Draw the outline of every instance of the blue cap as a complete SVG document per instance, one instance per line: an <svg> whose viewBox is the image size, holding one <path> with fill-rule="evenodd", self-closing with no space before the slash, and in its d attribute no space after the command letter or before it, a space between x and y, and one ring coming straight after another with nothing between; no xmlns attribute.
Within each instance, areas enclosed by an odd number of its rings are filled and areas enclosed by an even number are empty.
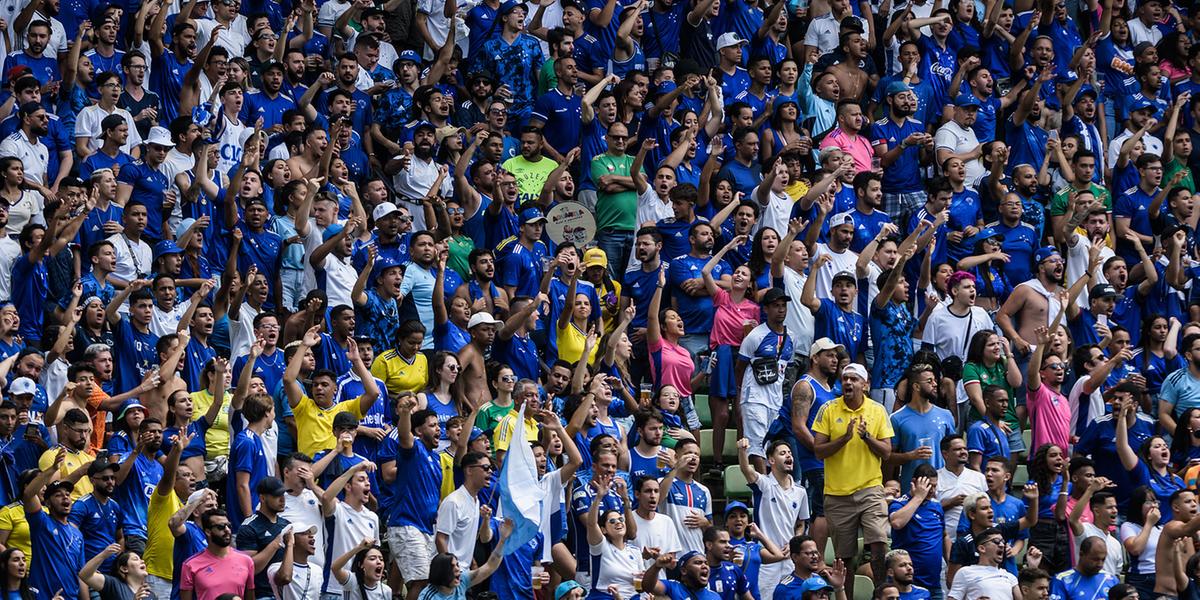
<svg viewBox="0 0 1200 600"><path fill-rule="evenodd" d="M515 9L523 6L523 3L516 0L507 0L501 4L498 10L498 14L502 16Z"/></svg>
<svg viewBox="0 0 1200 600"><path fill-rule="evenodd" d="M520 224L523 225L529 223L534 223L538 222L545 223L546 219L544 215L540 209L535 207L530 207L521 211L520 216Z"/></svg>
<svg viewBox="0 0 1200 600"><path fill-rule="evenodd" d="M656 94L660 96L667 94L677 89L677 84L672 81L665 81L657 86Z"/></svg>
<svg viewBox="0 0 1200 600"><path fill-rule="evenodd" d="M1003 235L996 227L986 227L967 240L965 245L969 248L972 248L979 243L985 240Z"/></svg>
<svg viewBox="0 0 1200 600"><path fill-rule="evenodd" d="M955 106L962 108L973 107L978 108L982 106L981 101L972 94L969 93L959 94L955 100Z"/></svg>
<svg viewBox="0 0 1200 600"><path fill-rule="evenodd" d="M1035 264L1039 264L1044 261L1055 256L1061 256L1058 251L1054 246L1045 246L1037 249L1035 256Z"/></svg>
<svg viewBox="0 0 1200 600"><path fill-rule="evenodd" d="M724 513L727 518L734 510L742 510L748 513L750 512L749 508L745 503L738 501L731 501L727 503Z"/></svg>
<svg viewBox="0 0 1200 600"><path fill-rule="evenodd" d="M137 399L132 399L126 401L122 404L118 413L118 420L123 419L129 410L138 409L145 411L145 407Z"/></svg>
<svg viewBox="0 0 1200 600"><path fill-rule="evenodd" d="M395 267L403 267L402 263L389 257L379 256L375 261L373 268L373 280L377 283L378 278L384 274L388 269Z"/></svg>
<svg viewBox="0 0 1200 600"><path fill-rule="evenodd" d="M485 435L484 431L478 427L472 427L469 436L469 442L477 439Z"/></svg>
<svg viewBox="0 0 1200 600"><path fill-rule="evenodd" d="M156 259L162 256L174 254L182 254L183 252L175 242L170 240L163 240L155 244L153 251L153 255Z"/></svg>
<svg viewBox="0 0 1200 600"><path fill-rule="evenodd" d="M417 52L410 50L405 50L400 52L398 56L398 61L407 61L419 64L421 63L421 59Z"/></svg>
<svg viewBox="0 0 1200 600"><path fill-rule="evenodd" d="M412 132L414 133L422 129L429 129L436 132L437 126L432 123L428 121L423 120L417 122L413 124L412 128Z"/></svg>
<svg viewBox="0 0 1200 600"><path fill-rule="evenodd" d="M1139 97L1133 100L1129 108L1129 112L1134 112L1150 108L1156 108L1155 104L1150 100L1139 94Z"/></svg>
<svg viewBox="0 0 1200 600"><path fill-rule="evenodd" d="M890 96L908 91L912 91L912 87L901 80L897 80L890 83L886 89L886 95Z"/></svg>
<svg viewBox="0 0 1200 600"><path fill-rule="evenodd" d="M575 589L586 589L580 584L573 580L568 580L560 583L555 590L554 596L554 600L560 600Z"/></svg>
<svg viewBox="0 0 1200 600"><path fill-rule="evenodd" d="M333 223L327 227L323 233L322 238L323 241L328 241L341 232L344 228L343 224Z"/></svg>
<svg viewBox="0 0 1200 600"><path fill-rule="evenodd" d="M1091 95L1093 99L1098 98L1098 93L1096 89L1089 84L1085 83L1081 87L1075 98L1073 99L1073 103L1077 102L1081 99L1086 95Z"/></svg>
<svg viewBox="0 0 1200 600"><path fill-rule="evenodd" d="M828 583L824 578L818 575L813 575L804 581L801 591L802 594L823 590L832 590L833 586Z"/></svg>
<svg viewBox="0 0 1200 600"><path fill-rule="evenodd" d="M697 551L694 550L686 552L677 559L677 563L678 567L682 568L688 561L696 557L705 558L705 555Z"/></svg>

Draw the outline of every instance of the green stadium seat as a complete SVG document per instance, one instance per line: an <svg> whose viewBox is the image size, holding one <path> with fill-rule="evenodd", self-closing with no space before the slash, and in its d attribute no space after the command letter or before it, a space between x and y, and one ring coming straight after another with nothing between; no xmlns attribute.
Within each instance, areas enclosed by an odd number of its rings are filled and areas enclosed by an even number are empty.
<svg viewBox="0 0 1200 600"><path fill-rule="evenodd" d="M708 402L708 395L704 394L698 394L693 397L694 405L701 423L701 428L712 428L712 417Z"/></svg>
<svg viewBox="0 0 1200 600"><path fill-rule="evenodd" d="M727 429L723 447L720 451L719 456L726 460L736 460L737 455L736 451L737 433L736 429ZM713 430L709 429L701 429L700 436L701 454L703 458L710 459L718 456L713 446Z"/></svg>
<svg viewBox="0 0 1200 600"><path fill-rule="evenodd" d="M1028 468L1026 464L1018 464L1015 468L1012 481L1014 489L1025 484L1029 479Z"/></svg>
<svg viewBox="0 0 1200 600"><path fill-rule="evenodd" d="M1032 447L1032 429L1026 429L1022 431L1022 439L1024 443L1026 450L1026 455L1030 456L1032 457L1036 449Z"/></svg>
<svg viewBox="0 0 1200 600"><path fill-rule="evenodd" d="M862 575L855 575L854 592L854 600L871 600L875 587L874 581L869 577Z"/></svg>
<svg viewBox="0 0 1200 600"><path fill-rule="evenodd" d="M746 479L739 466L735 465L730 465L725 468L723 476L724 490L727 498L743 499L747 499L751 498L752 494Z"/></svg>

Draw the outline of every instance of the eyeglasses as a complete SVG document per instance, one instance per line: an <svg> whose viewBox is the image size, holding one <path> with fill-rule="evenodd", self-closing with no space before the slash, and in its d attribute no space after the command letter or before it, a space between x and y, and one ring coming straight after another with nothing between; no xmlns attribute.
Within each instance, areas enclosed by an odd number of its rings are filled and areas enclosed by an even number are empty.
<svg viewBox="0 0 1200 600"><path fill-rule="evenodd" d="M514 383L517 381L517 377L514 375L507 375L501 377L501 381L507 383Z"/></svg>
<svg viewBox="0 0 1200 600"><path fill-rule="evenodd" d="M1057 371L1065 370L1065 366L1061 363L1055 363L1049 364L1044 366L1043 368Z"/></svg>
<svg viewBox="0 0 1200 600"><path fill-rule="evenodd" d="M412 222L413 218L412 216L401 216L397 219L401 222Z"/></svg>
<svg viewBox="0 0 1200 600"><path fill-rule="evenodd" d="M457 372L461 369L460 365L456 364L450 364L445 367L450 371L453 372Z"/></svg>
<svg viewBox="0 0 1200 600"><path fill-rule="evenodd" d="M607 523L609 524L624 523L626 519L622 516L618 516L614 517L607 518Z"/></svg>
<svg viewBox="0 0 1200 600"><path fill-rule="evenodd" d="M461 208L447 208L447 215L458 215L465 214L465 210Z"/></svg>
<svg viewBox="0 0 1200 600"><path fill-rule="evenodd" d="M490 114L497 115L502 115L506 114L506 109L500 109L492 108L494 109L489 109L488 113Z"/></svg>
<svg viewBox="0 0 1200 600"><path fill-rule="evenodd" d="M478 468L486 471L491 472L495 471L495 467L490 464L477 464L475 465L468 465L467 468Z"/></svg>
<svg viewBox="0 0 1200 600"><path fill-rule="evenodd" d="M998 546L1004 546L1006 543L1003 538L990 538L983 541L980 545L985 545L990 543L994 543Z"/></svg>
<svg viewBox="0 0 1200 600"><path fill-rule="evenodd" d="M128 69L126 70L146 70L148 65L134 64L124 68Z"/></svg>

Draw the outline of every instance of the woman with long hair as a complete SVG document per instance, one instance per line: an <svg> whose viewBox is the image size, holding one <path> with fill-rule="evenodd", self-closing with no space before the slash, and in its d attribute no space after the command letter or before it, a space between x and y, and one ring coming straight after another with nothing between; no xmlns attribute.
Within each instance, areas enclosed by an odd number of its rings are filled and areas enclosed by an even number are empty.
<svg viewBox="0 0 1200 600"><path fill-rule="evenodd" d="M1153 397L1158 394L1167 375L1186 366L1184 359L1178 355L1177 345L1181 323L1173 317L1169 319L1162 315L1153 315L1143 320L1140 338L1141 347L1134 351L1131 362L1145 380L1145 391Z"/></svg>
<svg viewBox="0 0 1200 600"><path fill-rule="evenodd" d="M1002 250L1003 236L993 229L988 228L975 235L972 247L972 254L959 260L957 268L971 273L975 276L977 293L976 304L993 313L1005 302L1015 286L1007 278L1004 268L1010 257Z"/></svg>
<svg viewBox="0 0 1200 600"><path fill-rule="evenodd" d="M35 600L37 593L29 586L28 569L28 559L25 552L18 548L11 546L0 552L0 577L3 581L5 600Z"/></svg>
<svg viewBox="0 0 1200 600"><path fill-rule="evenodd" d="M1160 59L1159 66L1162 72L1170 81L1173 85L1190 78L1192 72L1188 64L1190 50L1192 42L1188 34L1175 30L1163 36L1156 46L1157 54Z"/></svg>
<svg viewBox="0 0 1200 600"><path fill-rule="evenodd" d="M0 198L8 207L8 221L4 231L10 236L17 236L25 226L31 222L44 223L43 213L45 206L45 198L50 196L50 190L36 181L26 178L22 161L15 157L0 158Z"/></svg>
<svg viewBox="0 0 1200 600"><path fill-rule="evenodd" d="M980 38L983 27L976 10L976 4L971 0L950 0L948 7L953 17L953 24L947 42L952 48L961 48L969 46L975 48L982 48Z"/></svg>
<svg viewBox="0 0 1200 600"><path fill-rule="evenodd" d="M596 324L590 324L592 309L590 294L578 291L578 281L581 276L577 269L568 275L569 280L566 293L567 305L560 313L555 325L558 354L560 359L570 363L575 363L585 359L588 366L594 364L599 347L597 341Z"/></svg>
<svg viewBox="0 0 1200 600"><path fill-rule="evenodd" d="M757 301L772 287L771 283L770 268L771 259L779 244L781 238L776 230L770 227L762 227L754 236L748 264L755 286L758 292L753 295L753 299Z"/></svg>
<svg viewBox="0 0 1200 600"><path fill-rule="evenodd" d="M456 415L464 414L455 391L460 370L460 366L457 356L449 352L439 351L434 354L429 366L429 378L425 390L417 395L417 410L430 409L437 413L442 432L437 451L443 450L450 444L445 432L445 421Z"/></svg>
<svg viewBox="0 0 1200 600"><path fill-rule="evenodd" d="M615 328L606 336L600 340L600 347L604 349L597 372L605 374L610 378L610 384L613 388L614 402L610 409L614 415L627 416L637 412L637 392L630 374L629 365L632 356L633 346L626 331L637 311L632 304L622 312Z"/></svg>
<svg viewBox="0 0 1200 600"><path fill-rule="evenodd" d="M122 545L113 543L90 559L79 573L80 580L87 584L90 589L98 593L101 600L122 600L136 597L145 584L147 576L146 565L141 556L131 551L122 551ZM102 563L115 556L112 568L112 576L97 572Z"/></svg>
<svg viewBox="0 0 1200 600"><path fill-rule="evenodd" d="M607 509L600 511L603 502L593 502L587 517L587 540L593 565L597 565L592 577L601 577L611 585L616 586L622 598L634 598L637 594L634 587L634 578L644 570L641 550L627 542L636 538L636 523L626 487L622 480L612 475L601 475L592 480L599 498L607 497L611 488L623 501L623 511Z"/></svg>
<svg viewBox="0 0 1200 600"><path fill-rule="evenodd" d="M1182 475L1187 470L1191 461L1200 459L1200 408L1193 407L1185 410L1176 421L1176 427L1172 437L1171 452L1172 463L1176 472Z"/></svg>
<svg viewBox="0 0 1200 600"><path fill-rule="evenodd" d="M364 539L357 545L335 559L330 565L330 573L341 587L344 600L391 600L392 591L386 581L386 562L381 548L372 539ZM348 572L345 568L347 561L352 564Z"/></svg>
<svg viewBox="0 0 1200 600"><path fill-rule="evenodd" d="M418 594L418 600L466 600L468 591L472 586L487 580L499 567L504 554L503 551L505 543L513 528L512 520L505 520L501 526L499 540L486 562L475 569L465 572L455 556L448 553L441 553L433 557L430 563L428 585Z"/></svg>
<svg viewBox="0 0 1200 600"><path fill-rule="evenodd" d="M689 351L679 343L686 332L682 316L673 308L661 308L663 291L666 284L666 269L660 269L656 288L652 296L647 314L646 341L651 360L651 374L656 388L671 384L680 394L681 411L685 419L685 426L692 431L698 431L700 427L699 418L691 402L693 379L703 376L696 373L694 362Z"/></svg>
<svg viewBox="0 0 1200 600"><path fill-rule="evenodd" d="M1009 405L1005 412L1004 421L1008 426L1007 437L1012 454L1023 454L1028 451L1024 447L1018 418L1015 391L1022 384L1023 376L1007 339L991 330L983 330L975 333L970 340L962 374L962 384L971 407L970 421L979 420L986 412L983 389L994 384L1005 388L1008 394ZM1014 447L1014 441L1020 443Z"/></svg>
<svg viewBox="0 0 1200 600"><path fill-rule="evenodd" d="M1153 591L1156 574L1156 553L1158 541L1162 531L1160 506L1158 498L1149 486L1140 486L1133 490L1129 498L1125 515L1126 521L1120 526L1118 534L1124 548L1129 555L1129 570L1124 580L1138 590L1139 598L1155 598Z"/></svg>
<svg viewBox="0 0 1200 600"><path fill-rule="evenodd" d="M1065 450L1056 444L1043 444L1034 454L1029 466L1029 480L1036 483L1041 494L1039 501L1038 523L1030 530L1029 545L1038 547L1043 553L1042 567L1052 572L1059 572L1066 569L1070 564L1068 534L1068 529L1065 524L1067 489L1066 473L1067 457Z"/></svg>
<svg viewBox="0 0 1200 600"><path fill-rule="evenodd" d="M714 311L709 346L712 356L709 366L709 408L712 416L713 442L715 448L724 448L725 430L731 419L741 431L738 402L740 387L735 372L738 351L746 334L759 323L760 306L753 300L755 287L751 267L743 264L733 270L729 292L719 287L713 277L712 272L728 252L746 241L746 236L736 236L720 249L703 267L701 273L705 287L711 297ZM714 463L714 470L723 471L723 458L718 455Z"/></svg>
<svg viewBox="0 0 1200 600"><path fill-rule="evenodd" d="M204 415L194 420L194 397L185 389L178 389L167 397L168 407L167 425L162 434L162 451L168 454L183 432L191 436L191 441L181 454L181 463L189 467L192 473L199 474L205 472L205 460L207 452L206 441L207 431L216 423L224 403L216 400L209 405ZM226 387L225 373L228 368L228 361L221 358L214 358L216 371L207 378L209 382L208 390L214 398L223 398Z"/></svg>
<svg viewBox="0 0 1200 600"><path fill-rule="evenodd" d="M778 100L774 103L768 129L764 132L761 151L761 160L765 163L784 151L791 144L799 144L805 136L800 124L801 115L797 101L791 98Z"/></svg>
<svg viewBox="0 0 1200 600"><path fill-rule="evenodd" d="M487 366L489 377L491 400L483 404L479 409L476 421L473 425L480 428L489 439L502 418L511 410L514 405L513 395L518 379L513 370L508 366L495 361L490 361Z"/></svg>
<svg viewBox="0 0 1200 600"><path fill-rule="evenodd" d="M616 121L625 124L628 128L628 132L632 139L636 139L638 126L640 122L646 97L645 90L632 78L626 78L618 83L614 91L617 110Z"/></svg>
<svg viewBox="0 0 1200 600"><path fill-rule="evenodd" d="M1169 498L1176 491L1185 488L1183 479L1171 470L1171 454L1169 446L1163 437L1155 435L1144 441L1137 452L1130 445L1127 418L1137 410L1132 402L1121 407L1116 417L1116 431L1115 440L1117 452L1123 466L1130 474L1130 478L1134 485L1148 485L1158 498ZM1161 508L1164 521L1170 521L1173 517L1171 508L1169 504Z"/></svg>

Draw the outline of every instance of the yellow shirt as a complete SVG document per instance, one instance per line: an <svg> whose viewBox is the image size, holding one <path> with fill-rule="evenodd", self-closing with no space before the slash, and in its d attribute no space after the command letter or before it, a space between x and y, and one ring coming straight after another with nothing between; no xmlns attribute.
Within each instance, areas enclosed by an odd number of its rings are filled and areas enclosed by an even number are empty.
<svg viewBox="0 0 1200 600"><path fill-rule="evenodd" d="M845 496L870 487L882 485L881 459L871 451L866 442L855 433L841 450L824 460L825 472L825 495ZM812 428L814 432L824 434L831 440L840 439L845 433L852 419L865 418L870 436L878 440L889 440L894 434L888 414L882 405L865 398L858 410L852 410L846 406L843 396L821 406Z"/></svg>
<svg viewBox="0 0 1200 600"><path fill-rule="evenodd" d="M56 479L66 479L68 475L77 469L94 461L94 455L87 452L76 452L68 448L66 452L65 459ZM92 493L93 487L89 478L85 474L74 483L74 488L70 497L74 501L85 495ZM53 465L59 446L48 449L42 454L38 462L38 468L44 471Z"/></svg>
<svg viewBox="0 0 1200 600"><path fill-rule="evenodd" d="M442 474L442 484L440 490L440 499L444 499L453 492L456 488L454 481L454 456L447 451L439 452L439 461Z"/></svg>
<svg viewBox="0 0 1200 600"><path fill-rule="evenodd" d="M503 417L493 433L493 450L507 452L515 431L515 424L520 414L515 410L513 410ZM533 441L537 439L538 435L538 425L536 420L531 418L526 418L524 424L527 441Z"/></svg>
<svg viewBox="0 0 1200 600"><path fill-rule="evenodd" d="M210 460L220 456L228 456L230 448L229 410L232 399L232 394L225 393L223 397L223 407L218 413L214 424L210 426L205 435L206 453L206 458ZM193 421L199 420L206 413L213 403L213 396L207 389L191 393L191 398L193 402Z"/></svg>
<svg viewBox="0 0 1200 600"><path fill-rule="evenodd" d="M578 362L583 355L586 345L587 334L579 329L574 323L568 323L565 328L557 328L557 346L559 359L572 363ZM599 347L599 343L592 348L588 358L588 365L594 364Z"/></svg>
<svg viewBox="0 0 1200 600"><path fill-rule="evenodd" d="M332 430L334 417L342 411L350 412L360 420L364 417L358 397L335 404L328 408L320 408L311 397L304 395L293 410L297 431L297 444L300 451L310 456L315 456L318 452L332 450L337 444Z"/></svg>
<svg viewBox="0 0 1200 600"><path fill-rule="evenodd" d="M428 381L428 366L426 356L422 353L417 353L414 359L410 362L403 358L394 348L384 352L376 357L371 367L371 373L376 377L384 382L390 398L394 399L400 392L406 391L416 393L424 389Z"/></svg>
<svg viewBox="0 0 1200 600"><path fill-rule="evenodd" d="M29 527L25 514L24 506L19 500L0 509L0 530L10 531L9 537L4 544L8 547L14 547L22 550L30 563L34 560Z"/></svg>
<svg viewBox="0 0 1200 600"><path fill-rule="evenodd" d="M157 490L150 496L147 515L147 539L144 557L148 574L170 580L173 575L173 547L175 539L168 525L169 518L183 507L183 503L172 489L165 495L158 494Z"/></svg>

